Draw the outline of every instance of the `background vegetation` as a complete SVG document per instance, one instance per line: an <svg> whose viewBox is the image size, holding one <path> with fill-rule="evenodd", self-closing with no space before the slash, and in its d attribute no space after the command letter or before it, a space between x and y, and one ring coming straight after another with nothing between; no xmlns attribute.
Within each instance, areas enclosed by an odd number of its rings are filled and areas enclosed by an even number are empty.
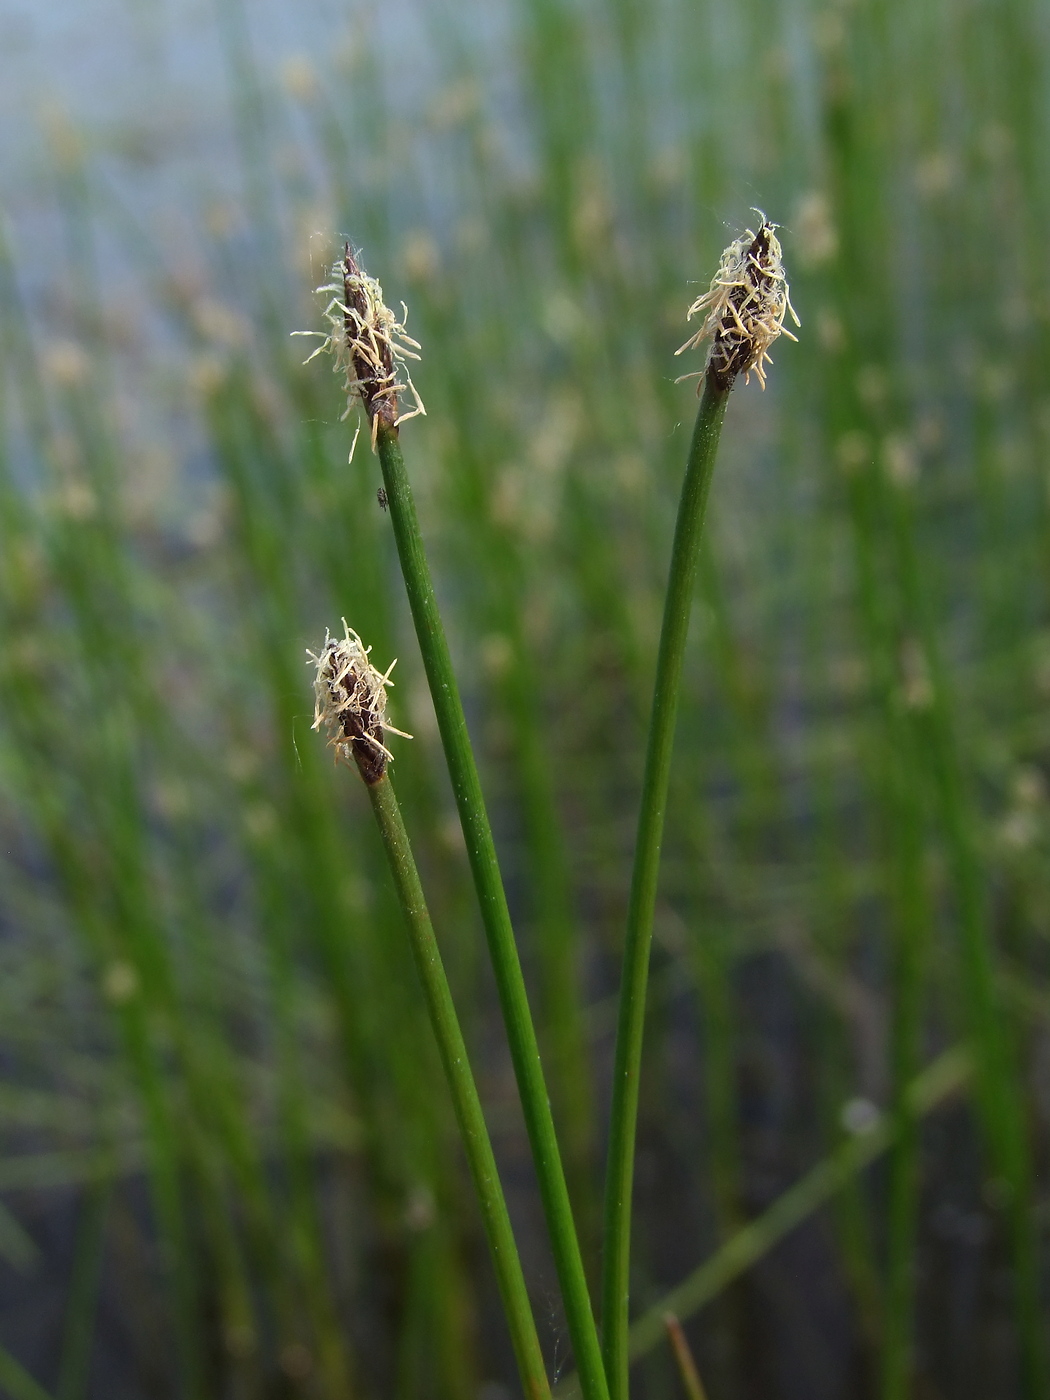
<svg viewBox="0 0 1050 1400"><path fill-rule="evenodd" d="M395 672L396 779L480 1077L553 1373L572 1368L454 811L369 452L350 449L338 384L287 333L319 323L309 292L348 235L425 347L416 380L429 412L403 433L501 848L586 1247L595 1264L612 1023L642 751L671 521L695 401L676 377L684 311L756 204L780 222L802 341L779 348L769 390L735 392L714 487L669 811L642 1110L634 1264L638 1395L679 1393L655 1309L673 1287L711 1399L1038 1396L1047 1266L1050 1013L1050 509L1050 323L1047 11L1032 0L524 0L287 6L128 2L97 10L130 97L120 122L49 101L20 113L32 179L10 187L0 275L3 388L0 440L0 1147L0 1384L17 1400L141 1397L469 1397L515 1394L512 1362L435 1052L365 797L314 737L305 651L344 615ZM226 92L219 124L193 128L196 83Z"/></svg>

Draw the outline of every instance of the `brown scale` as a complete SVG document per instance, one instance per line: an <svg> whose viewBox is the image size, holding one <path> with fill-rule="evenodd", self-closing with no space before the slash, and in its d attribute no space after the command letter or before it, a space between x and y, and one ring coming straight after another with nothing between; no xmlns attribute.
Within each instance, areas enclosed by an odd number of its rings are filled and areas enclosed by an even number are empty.
<svg viewBox="0 0 1050 1400"><path fill-rule="evenodd" d="M377 420L381 426L391 429L397 428L398 406L393 358L389 344L372 335L372 344L383 370L379 374L375 364L359 352L350 351L354 375L360 384L360 394L371 422ZM347 343L352 347L358 342L361 327L369 324L369 307L360 283L363 273L355 258L350 244L346 242L344 250L344 305L347 309L344 319ZM357 312L357 320L350 312Z"/></svg>
<svg viewBox="0 0 1050 1400"><path fill-rule="evenodd" d="M340 713L340 730L349 747L363 780L371 787L384 776L387 760L382 741L382 725L370 712L352 703L368 691L352 669L338 685L330 683L329 687Z"/></svg>

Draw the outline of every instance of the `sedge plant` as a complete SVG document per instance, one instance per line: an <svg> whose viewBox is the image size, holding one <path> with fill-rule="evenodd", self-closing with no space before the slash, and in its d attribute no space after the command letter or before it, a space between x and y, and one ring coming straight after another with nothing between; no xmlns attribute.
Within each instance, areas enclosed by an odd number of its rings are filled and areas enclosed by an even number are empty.
<svg viewBox="0 0 1050 1400"><path fill-rule="evenodd" d="M392 755L383 740L387 733L402 734L386 720L386 692L392 667L382 674L369 660L369 650L345 623L343 638L327 638L319 654L308 654L315 667L315 730L325 726L338 758L359 771L369 796L403 915L478 1199L527 1400L549 1400L550 1389L514 1236L469 1058L407 834L387 768Z"/></svg>
<svg viewBox="0 0 1050 1400"><path fill-rule="evenodd" d="M712 339L707 366L700 376L700 397L678 512L665 602L647 747L621 980L606 1182L602 1287L603 1350L611 1400L628 1400L629 1286L633 1172L646 996L661 847L668 791L679 689L707 500L729 395L738 376L754 373L764 388L769 347L780 334L792 335L783 325L789 312L798 325L790 300L774 225L763 217L757 233L748 230L725 250L710 289L693 303L688 317L705 314L699 330L678 350L680 354Z"/></svg>
<svg viewBox="0 0 1050 1400"><path fill-rule="evenodd" d="M579 1377L585 1400L609 1400L601 1349L533 1022L489 819L400 443L399 425L426 411L408 372L408 361L418 359L419 346L406 331L407 307L400 321L386 305L380 283L364 273L348 243L333 270L333 281L318 290L329 298L326 314L330 328L315 353L331 352L347 393L347 414L359 403L370 427L371 444L378 456L403 577L452 784L484 926ZM407 841L397 834L399 820L387 787L372 800L389 853L401 852L394 878L410 921L416 884L406 875Z"/></svg>
<svg viewBox="0 0 1050 1400"><path fill-rule="evenodd" d="M738 376L754 373L764 387L771 343L783 332L791 306L775 226L763 217L757 233L749 230L726 249L710 289L691 306L689 316L705 313L701 326L678 353L711 339L673 545L650 726L621 985L606 1192L603 1270L603 1340L599 1344L534 1030L494 844L400 444L399 424L425 410L406 367L420 347L385 303L380 284L363 272L348 244L326 287L329 329L316 353L331 351L347 392L347 414L360 401L381 466L403 575L451 776L484 923L585 1400L627 1400L631 1194L646 991L660 853L680 681L707 498L729 394ZM537 1385L535 1330L494 1167L484 1124L404 826L385 769L390 755L383 742L386 676L371 667L360 641L348 628L343 642L328 641L317 658L317 723L336 729L335 743L347 762L355 761L367 786L407 922L473 1171L525 1382Z"/></svg>

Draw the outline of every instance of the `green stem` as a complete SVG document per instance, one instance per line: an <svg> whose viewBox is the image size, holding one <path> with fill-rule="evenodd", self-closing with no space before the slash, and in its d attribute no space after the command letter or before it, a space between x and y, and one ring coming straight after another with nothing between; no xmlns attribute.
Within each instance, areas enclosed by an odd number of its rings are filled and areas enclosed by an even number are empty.
<svg viewBox="0 0 1050 1400"><path fill-rule="evenodd" d="M51 1396L19 1362L4 1348L0 1348L0 1383L14 1400L52 1400Z"/></svg>
<svg viewBox="0 0 1050 1400"><path fill-rule="evenodd" d="M928 760L956 898L962 986L975 1046L977 1099L991 1158L1006 1193L1006 1222L1012 1257L1023 1393L1032 1398L1047 1395L1049 1372L1044 1308L1041 1299L1038 1241L1031 1224L1033 1152L1020 1068L1008 1025L1002 1015L995 973L996 947L990 918L981 843L959 749L948 681L924 595L912 507L906 492L896 491L891 498L896 554L907 608L919 640L930 683L929 703L914 708L919 750Z"/></svg>
<svg viewBox="0 0 1050 1400"><path fill-rule="evenodd" d="M611 1400L627 1400L630 1239L634 1155L647 982L663 828L670 773L678 694L708 493L729 393L706 380L693 434L677 520L664 611L646 759L621 982L605 1200L602 1314L604 1355Z"/></svg>
<svg viewBox="0 0 1050 1400"><path fill-rule="evenodd" d="M474 1078L402 816L389 778L384 775L375 784L366 784L410 936L413 954L423 989L480 1206L522 1380L528 1400L550 1400L550 1389L514 1236Z"/></svg>
<svg viewBox="0 0 1050 1400"><path fill-rule="evenodd" d="M848 1138L773 1201L764 1212L735 1233L684 1280L645 1311L629 1330L629 1359L639 1360L661 1343L666 1334L666 1318L670 1312L682 1321L698 1312L763 1258L783 1239L853 1181L897 1140L901 1127L901 1116L888 1113L865 1133ZM919 1120L933 1111L971 1079L971 1054L963 1045L956 1045L943 1052L911 1082L902 1098L906 1112ZM575 1375L562 1378L558 1391L560 1400L575 1400L578 1388Z"/></svg>
<svg viewBox="0 0 1050 1400"><path fill-rule="evenodd" d="M587 1400L609 1400L599 1342L537 1042L489 821L457 684L396 429L379 426L377 445L399 558L459 814L494 971L514 1069L565 1308L566 1320L584 1395Z"/></svg>
<svg viewBox="0 0 1050 1400"><path fill-rule="evenodd" d="M665 1314L672 1312L681 1319L690 1317L768 1253L781 1240L853 1180L898 1138L902 1118L888 1113L867 1132L847 1139L772 1202L762 1214L748 1223L677 1286L644 1313L631 1328L629 1347L631 1359L638 1359L662 1341ZM919 1119L930 1113L967 1082L971 1074L971 1056L965 1047L958 1045L948 1048L912 1080L902 1099L908 1113ZM565 1384L567 1400L570 1393L568 1379Z"/></svg>

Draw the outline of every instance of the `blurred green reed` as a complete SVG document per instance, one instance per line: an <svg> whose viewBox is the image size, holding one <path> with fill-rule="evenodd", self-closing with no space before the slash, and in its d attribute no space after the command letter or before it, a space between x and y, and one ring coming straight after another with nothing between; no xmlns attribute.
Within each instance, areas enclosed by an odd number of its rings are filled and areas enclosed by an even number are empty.
<svg viewBox="0 0 1050 1400"><path fill-rule="evenodd" d="M417 378L429 415L406 426L411 473L507 881L592 1289L596 1283L610 1032L662 590L692 399L674 380L685 309L755 204L779 222L803 338L777 354L769 391L734 394L711 505L672 773L642 1085L641 1145L675 1186L640 1171L635 1195L633 1380L638 1395L677 1394L659 1323L670 1293L689 1332L711 1398L797 1392L755 1359L773 1344L758 1266L785 1232L826 1205L824 1256L850 1302L855 1394L1045 1395L1047 1107L1050 682L1047 456L1050 440L1045 17L1032 0L708 4L516 0L483 26L475 4L418 6L404 24L353 6L324 63L260 64L249 6L217 0L208 42L227 65L237 166L220 208L182 209L178 232L109 177L107 133L53 125L48 195L62 252L42 286L29 233L11 220L0 263L0 622L4 943L0 1258L22 1287L61 1298L43 1350L0 1315L0 1384L15 1397L108 1395L103 1307L127 1319L122 1343L142 1395L469 1396L514 1371L444 1085L368 807L312 736L306 652L344 614L384 659L399 655L391 717L417 738L398 747L395 777L501 1163L551 1375L568 1363L536 1199L462 848L370 452L337 422L339 394L287 335L317 320L307 292L350 236L425 347ZM968 1259L977 1311L953 1314L950 1254L938 1235L942 1193L985 1221L990 1241ZM34 1225L51 1200L76 1204L75 1239L51 1261ZM973 1068L934 1093L923 1073L958 1042ZM114 260L138 297L131 318L110 293Z"/></svg>

